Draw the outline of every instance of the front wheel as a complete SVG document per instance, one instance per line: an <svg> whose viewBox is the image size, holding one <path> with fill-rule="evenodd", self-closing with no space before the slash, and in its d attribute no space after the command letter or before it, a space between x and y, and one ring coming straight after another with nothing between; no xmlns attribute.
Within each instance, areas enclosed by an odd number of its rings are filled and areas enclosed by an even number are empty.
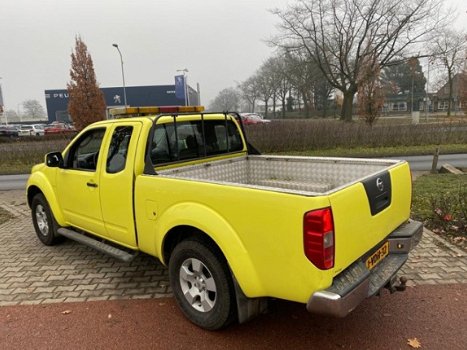
<svg viewBox="0 0 467 350"><path fill-rule="evenodd" d="M185 316L193 323L207 330L216 330L226 326L235 318L235 298L232 280L226 261L216 249L208 244L195 239L191 239L180 242L175 248L169 260L169 274L171 287L178 304Z"/></svg>
<svg viewBox="0 0 467 350"><path fill-rule="evenodd" d="M58 225L55 220L51 211L48 203L43 194L39 193L34 196L31 203L32 215L32 219L35 230L38 237L40 241L44 244L49 246L54 245L62 241L63 237L57 234Z"/></svg>

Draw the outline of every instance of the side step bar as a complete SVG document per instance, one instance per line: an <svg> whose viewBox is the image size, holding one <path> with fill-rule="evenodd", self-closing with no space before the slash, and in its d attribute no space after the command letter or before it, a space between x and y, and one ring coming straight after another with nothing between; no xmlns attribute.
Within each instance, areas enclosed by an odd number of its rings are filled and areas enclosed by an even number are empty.
<svg viewBox="0 0 467 350"><path fill-rule="evenodd" d="M75 231L65 228L60 228L56 231L61 235L95 249L96 250L111 256L122 261L126 262L130 262L136 257L137 253L131 254L126 251L84 235Z"/></svg>

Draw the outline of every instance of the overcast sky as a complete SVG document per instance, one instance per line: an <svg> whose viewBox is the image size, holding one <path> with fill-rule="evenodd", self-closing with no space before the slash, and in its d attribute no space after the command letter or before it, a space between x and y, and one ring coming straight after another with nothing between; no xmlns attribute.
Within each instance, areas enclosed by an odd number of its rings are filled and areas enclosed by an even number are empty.
<svg viewBox="0 0 467 350"><path fill-rule="evenodd" d="M25 99L36 99L45 107L44 90L65 88L68 80L75 35L80 34L93 58L97 79L101 87L122 86L119 55L111 43L118 43L123 55L126 86L173 84L177 69L188 68L188 83L194 88L200 82L202 103L206 105L222 90L248 78L274 51L264 41L276 33L277 18L267 10L275 7L284 8L291 0L123 0L0 0L0 74L5 108L17 110ZM456 23L457 28L467 28L467 0L445 0L447 4L457 7L460 15Z"/></svg>

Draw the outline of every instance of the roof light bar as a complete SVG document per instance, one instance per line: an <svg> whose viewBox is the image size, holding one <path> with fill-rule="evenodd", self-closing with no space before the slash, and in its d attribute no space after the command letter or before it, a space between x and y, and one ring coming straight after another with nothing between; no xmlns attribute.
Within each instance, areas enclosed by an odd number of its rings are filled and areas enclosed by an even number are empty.
<svg viewBox="0 0 467 350"><path fill-rule="evenodd" d="M205 110L204 106L149 106L147 107L125 107L115 108L109 109L109 113L116 118L121 118L135 116L141 116L158 114L163 113L181 113L202 112Z"/></svg>

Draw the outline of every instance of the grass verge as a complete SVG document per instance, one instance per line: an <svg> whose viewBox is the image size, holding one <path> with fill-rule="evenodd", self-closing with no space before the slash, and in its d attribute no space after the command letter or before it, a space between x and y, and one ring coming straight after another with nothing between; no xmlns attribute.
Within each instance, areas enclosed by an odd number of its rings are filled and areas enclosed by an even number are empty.
<svg viewBox="0 0 467 350"><path fill-rule="evenodd" d="M393 156L416 155L433 155L437 147L440 147L440 154L467 153L467 144L447 144L445 145L430 145L408 146L378 147L365 147L345 148L323 149L300 151L278 152L278 154L285 154L301 156L319 156L342 157L386 157Z"/></svg>
<svg viewBox="0 0 467 350"><path fill-rule="evenodd" d="M465 249L467 248L467 174L462 175L444 174L431 174L418 177L414 183L413 192L413 196L412 215L414 219L422 221L424 225L437 234L445 236L457 245Z"/></svg>

